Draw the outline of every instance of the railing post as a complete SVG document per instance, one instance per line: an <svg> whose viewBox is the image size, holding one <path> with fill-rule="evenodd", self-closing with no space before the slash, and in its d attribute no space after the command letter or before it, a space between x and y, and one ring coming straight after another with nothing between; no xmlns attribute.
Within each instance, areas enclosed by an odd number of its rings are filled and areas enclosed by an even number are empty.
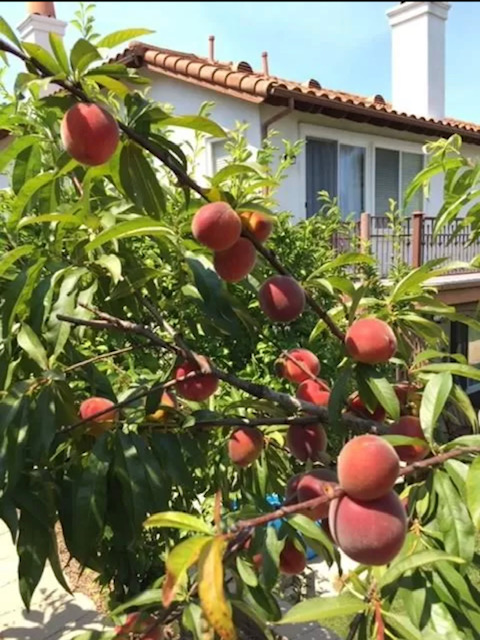
<svg viewBox="0 0 480 640"><path fill-rule="evenodd" d="M413 213L412 218L412 247L411 266L414 268L420 267L422 263L423 217L423 212L417 212L419 211Z"/></svg>
<svg viewBox="0 0 480 640"><path fill-rule="evenodd" d="M362 212L360 216L360 251L364 253L367 249L370 239L370 214L366 212Z"/></svg>

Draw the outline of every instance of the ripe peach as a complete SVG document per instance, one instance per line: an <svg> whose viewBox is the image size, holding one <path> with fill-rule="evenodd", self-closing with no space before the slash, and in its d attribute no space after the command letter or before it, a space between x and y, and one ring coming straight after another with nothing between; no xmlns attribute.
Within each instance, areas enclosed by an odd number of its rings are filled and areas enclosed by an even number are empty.
<svg viewBox="0 0 480 640"><path fill-rule="evenodd" d="M406 382L400 382L393 387L399 401L402 414L407 413L412 409L412 404L414 408L415 406L417 413L421 402L420 387L412 383Z"/></svg>
<svg viewBox="0 0 480 640"><path fill-rule="evenodd" d="M109 160L116 150L119 139L119 128L113 116L96 104L77 103L66 112L61 123L60 132L63 145L68 154L80 163L91 166L95 166L103 164Z"/></svg>
<svg viewBox="0 0 480 640"><path fill-rule="evenodd" d="M350 411L362 418L376 421L381 422L385 419L386 413L383 407L379 403L373 412L369 411L363 402L358 392L353 393L348 400L348 407Z"/></svg>
<svg viewBox="0 0 480 640"><path fill-rule="evenodd" d="M367 501L376 499L388 493L392 488L398 476L400 467L399 458L392 446L378 436L367 434L353 438L340 451L337 462L337 468L340 485L352 499Z"/></svg>
<svg viewBox="0 0 480 640"><path fill-rule="evenodd" d="M240 427L231 434L228 444L228 453L231 460L239 467L246 467L258 459L261 454L264 444L263 434L259 429L250 427Z"/></svg>
<svg viewBox="0 0 480 640"><path fill-rule="evenodd" d="M279 568L282 573L290 575L295 575L300 573L306 568L306 558L304 553L297 548L291 540L287 539L280 555L280 561Z"/></svg>
<svg viewBox="0 0 480 640"><path fill-rule="evenodd" d="M114 403L108 399L100 397L92 397L83 401L80 406L79 411L80 418L83 420L89 419L97 413L114 406ZM90 435L99 436L106 431L110 430L113 426L114 422L118 419L118 411L114 409L91 420L91 425L87 431Z"/></svg>
<svg viewBox="0 0 480 640"><path fill-rule="evenodd" d="M297 493L298 485L300 481L304 474L302 473L297 473L291 477L288 481L286 485L285 492L285 501L288 501L290 503L297 503Z"/></svg>
<svg viewBox="0 0 480 640"><path fill-rule="evenodd" d="M356 501L346 495L331 502L329 512L329 527L335 541L348 557L357 562L370 565L383 565L388 563L398 554L402 547L407 533L407 520L404 508L398 496L394 491L390 492L378 499L366 502L362 501Z"/></svg>
<svg viewBox="0 0 480 640"><path fill-rule="evenodd" d="M288 276L276 275L265 281L261 287L259 293L259 297L260 307L267 317L276 322L290 322L295 320L302 314L305 304L305 294L303 289L293 278Z"/></svg>
<svg viewBox="0 0 480 640"><path fill-rule="evenodd" d="M326 382L320 379L321 380L306 380L300 384L297 390L296 397L299 399L307 401L319 406L327 407L330 396L330 390Z"/></svg>
<svg viewBox="0 0 480 640"><path fill-rule="evenodd" d="M160 403L161 407L168 407L176 409L178 405L177 400L174 394L168 391L164 391L162 395ZM163 408L159 408L153 413L146 416L146 420L150 422L163 422L168 416L169 412Z"/></svg>
<svg viewBox="0 0 480 640"><path fill-rule="evenodd" d="M127 619L123 625L117 625L115 628L115 635L113 640L129 640L135 635L141 636L143 640L161 640L163 637L163 633L161 625L158 626L146 633L152 626L156 619L151 615L140 612L134 612L127 615Z"/></svg>
<svg viewBox="0 0 480 640"><path fill-rule="evenodd" d="M202 244L215 251L223 251L233 246L239 239L242 227L240 219L236 212L225 202L212 202L201 207L196 213L192 221L192 232L195 239Z"/></svg>
<svg viewBox="0 0 480 640"><path fill-rule="evenodd" d="M415 416L404 415L390 427L390 434L422 439L426 445L402 445L394 447L400 459L409 464L425 458L429 451L429 447L424 435L419 418Z"/></svg>
<svg viewBox="0 0 480 640"><path fill-rule="evenodd" d="M185 362L177 368L175 375L177 382L176 387L179 394L188 400L197 401L203 401L214 394L218 387L219 381L213 374L203 374L183 380L181 378L194 371L199 371L198 366L189 362ZM202 360L207 361L202 355Z"/></svg>
<svg viewBox="0 0 480 640"><path fill-rule="evenodd" d="M254 246L248 239L240 237L234 245L227 249L222 251L216 252L213 261L214 267L218 275L224 280L228 282L238 282L247 276L253 270L256 260L256 251Z"/></svg>
<svg viewBox="0 0 480 640"><path fill-rule="evenodd" d="M291 424L288 430L286 438L288 450L299 460L303 462L307 460L317 460L320 453L325 451L327 444L327 436L322 426L318 424L305 425Z"/></svg>
<svg viewBox="0 0 480 640"><path fill-rule="evenodd" d="M348 329L345 340L345 344L347 352L355 361L368 364L375 364L386 363L395 353L397 349L397 343L396 338L392 330L387 323L379 319L370 317L357 320Z"/></svg>
<svg viewBox="0 0 480 640"><path fill-rule="evenodd" d="M283 356L276 361L276 370L278 375L285 378L291 382L299 384L306 380L312 380L308 373L316 377L320 371L320 363L317 357L311 351L300 348L291 350L287 354L291 357ZM301 367L296 362L300 363Z"/></svg>
<svg viewBox="0 0 480 640"><path fill-rule="evenodd" d="M258 241L262 243L266 241L272 232L273 226L273 218L263 213L254 211L252 212L244 212L240 214L242 223L242 225L254 235Z"/></svg>
<svg viewBox="0 0 480 640"><path fill-rule="evenodd" d="M315 469L310 472L305 473L299 481L297 490L298 502L301 502L326 495L326 491L330 487L334 487L337 481L337 476L335 472L329 469ZM312 509L304 509L301 513L313 520L320 520L328 517L329 506L329 502L325 502Z"/></svg>

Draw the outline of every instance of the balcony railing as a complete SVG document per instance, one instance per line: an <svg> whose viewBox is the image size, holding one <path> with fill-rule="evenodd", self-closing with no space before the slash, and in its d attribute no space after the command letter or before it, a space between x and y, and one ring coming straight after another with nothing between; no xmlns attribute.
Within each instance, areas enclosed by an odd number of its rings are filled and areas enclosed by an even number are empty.
<svg viewBox="0 0 480 640"><path fill-rule="evenodd" d="M389 219L385 216L377 216L366 213L362 213L355 232L351 237L347 236L335 239L335 245L338 251L358 250L369 245L372 254L377 258L381 277L386 277L396 262L401 262L415 268L430 260L437 258L446 258L451 261L469 262L480 253L480 239L470 243L470 227L465 227L460 229L457 223L448 224L435 238L433 232L435 218L427 216L420 212L416 212L410 217L404 220L394 235Z"/></svg>

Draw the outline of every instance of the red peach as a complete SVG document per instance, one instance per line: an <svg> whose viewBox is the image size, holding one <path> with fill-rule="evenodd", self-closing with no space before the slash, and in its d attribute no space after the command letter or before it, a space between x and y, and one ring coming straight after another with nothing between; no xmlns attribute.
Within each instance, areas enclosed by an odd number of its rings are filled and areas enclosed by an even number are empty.
<svg viewBox="0 0 480 640"><path fill-rule="evenodd" d="M297 319L303 312L305 304L305 294L303 289L293 278L288 276L276 275L265 281L261 287L259 293L259 297L260 307L267 317L276 322L291 322Z"/></svg>
<svg viewBox="0 0 480 640"><path fill-rule="evenodd" d="M81 420L91 420L91 424L87 431L90 435L99 436L106 431L110 430L113 426L114 422L118 419L118 411L114 409L94 418L91 417L101 411L114 407L114 403L108 399L100 397L93 397L83 401L80 406L79 413Z"/></svg>
<svg viewBox="0 0 480 640"><path fill-rule="evenodd" d="M287 446L291 453L299 460L303 462L307 460L317 460L320 453L325 451L327 444L327 436L322 426L318 424L305 425L291 424L286 435Z"/></svg>
<svg viewBox="0 0 480 640"><path fill-rule="evenodd" d="M304 474L299 481L297 490L298 502L302 502L322 496L327 495L326 492L329 488L333 488L337 482L337 476L335 472L329 469L315 469ZM315 521L327 518L329 509L329 502L325 502L312 509L306 509L300 513Z"/></svg>
<svg viewBox="0 0 480 640"><path fill-rule="evenodd" d="M188 400L197 401L204 401L216 392L219 382L213 374L203 374L183 380L181 379L193 371L200 371L197 365L189 362L185 362L177 368L175 375L177 382L176 387L179 394ZM208 361L202 355L201 361Z"/></svg>
<svg viewBox="0 0 480 640"><path fill-rule="evenodd" d="M398 435L420 439L424 441L426 445L400 445L394 447L400 459L408 464L418 461L426 457L429 451L429 446L425 438L419 417L413 416L402 416L402 417L390 427L390 434L394 435Z"/></svg>
<svg viewBox="0 0 480 640"><path fill-rule="evenodd" d="M223 251L216 252L213 261L214 267L218 275L224 280L228 282L238 282L244 278L251 272L255 265L256 259L256 251L254 246L248 239L240 237L234 245Z"/></svg>
<svg viewBox="0 0 480 640"><path fill-rule="evenodd" d="M388 493L392 488L398 476L400 465L399 458L392 446L376 435L365 434L354 438L347 443L340 452L337 462L337 468L340 485L352 499L365 501L374 500Z"/></svg>
<svg viewBox="0 0 480 640"><path fill-rule="evenodd" d="M370 317L361 319L354 322L347 331L345 342L347 352L355 361L368 364L375 364L386 363L395 353L397 349L397 343L395 335L387 323L379 319Z"/></svg>
<svg viewBox="0 0 480 640"><path fill-rule="evenodd" d="M318 380L306 380L300 384L297 390L296 397L299 399L307 401L319 406L327 407L330 396L330 390L326 382L320 379Z"/></svg>
<svg viewBox="0 0 480 640"><path fill-rule="evenodd" d="M299 348L290 350L287 355L280 357L276 363L276 370L278 375L294 383L299 384L306 380L312 380L311 376L317 376L320 371L320 363L317 357L310 351L306 349Z"/></svg>
<svg viewBox="0 0 480 640"><path fill-rule="evenodd" d="M231 460L239 467L245 467L249 465L259 458L263 449L264 443L263 433L258 429L250 427L240 427L231 434L228 444L228 453Z"/></svg>
<svg viewBox="0 0 480 640"><path fill-rule="evenodd" d="M380 498L370 501L356 501L346 495L333 500L330 504L328 521L332 535L336 543L348 557L357 562L369 565L383 565L392 561L402 548L407 532L407 520L405 510L396 492L391 491Z"/></svg>
<svg viewBox="0 0 480 640"><path fill-rule="evenodd" d="M90 166L100 165L106 163L116 151L119 139L119 128L113 116L96 104L77 103L66 112L62 121L60 131L63 145L68 154L80 163Z"/></svg>
<svg viewBox="0 0 480 640"><path fill-rule="evenodd" d="M279 568L282 573L290 575L295 575L300 573L306 568L306 558L304 553L298 549L292 541L288 539L285 543L284 547L280 555L280 561Z"/></svg>
<svg viewBox="0 0 480 640"><path fill-rule="evenodd" d="M379 403L373 412L369 411L362 400L358 392L353 393L348 400L348 407L350 411L362 418L376 421L383 422L386 416L385 410Z"/></svg>
<svg viewBox="0 0 480 640"><path fill-rule="evenodd" d="M225 202L212 202L201 207L196 213L192 221L192 232L195 239L202 244L215 251L223 251L233 246L239 239L242 227L240 219L236 212Z"/></svg>

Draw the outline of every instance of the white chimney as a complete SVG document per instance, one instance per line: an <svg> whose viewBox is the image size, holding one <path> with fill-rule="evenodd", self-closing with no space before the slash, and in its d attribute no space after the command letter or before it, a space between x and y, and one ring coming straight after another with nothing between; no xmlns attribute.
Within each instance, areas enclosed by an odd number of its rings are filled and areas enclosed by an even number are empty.
<svg viewBox="0 0 480 640"><path fill-rule="evenodd" d="M57 19L56 20L54 2L27 2L27 18L17 27L21 40L37 44L50 52L49 33L55 33L63 38L67 23Z"/></svg>
<svg viewBox="0 0 480 640"><path fill-rule="evenodd" d="M415 2L403 2L389 10L387 14L392 32L392 105L395 110L414 115L442 119L445 115L445 29L448 11L450 7L450 2Z"/></svg>

